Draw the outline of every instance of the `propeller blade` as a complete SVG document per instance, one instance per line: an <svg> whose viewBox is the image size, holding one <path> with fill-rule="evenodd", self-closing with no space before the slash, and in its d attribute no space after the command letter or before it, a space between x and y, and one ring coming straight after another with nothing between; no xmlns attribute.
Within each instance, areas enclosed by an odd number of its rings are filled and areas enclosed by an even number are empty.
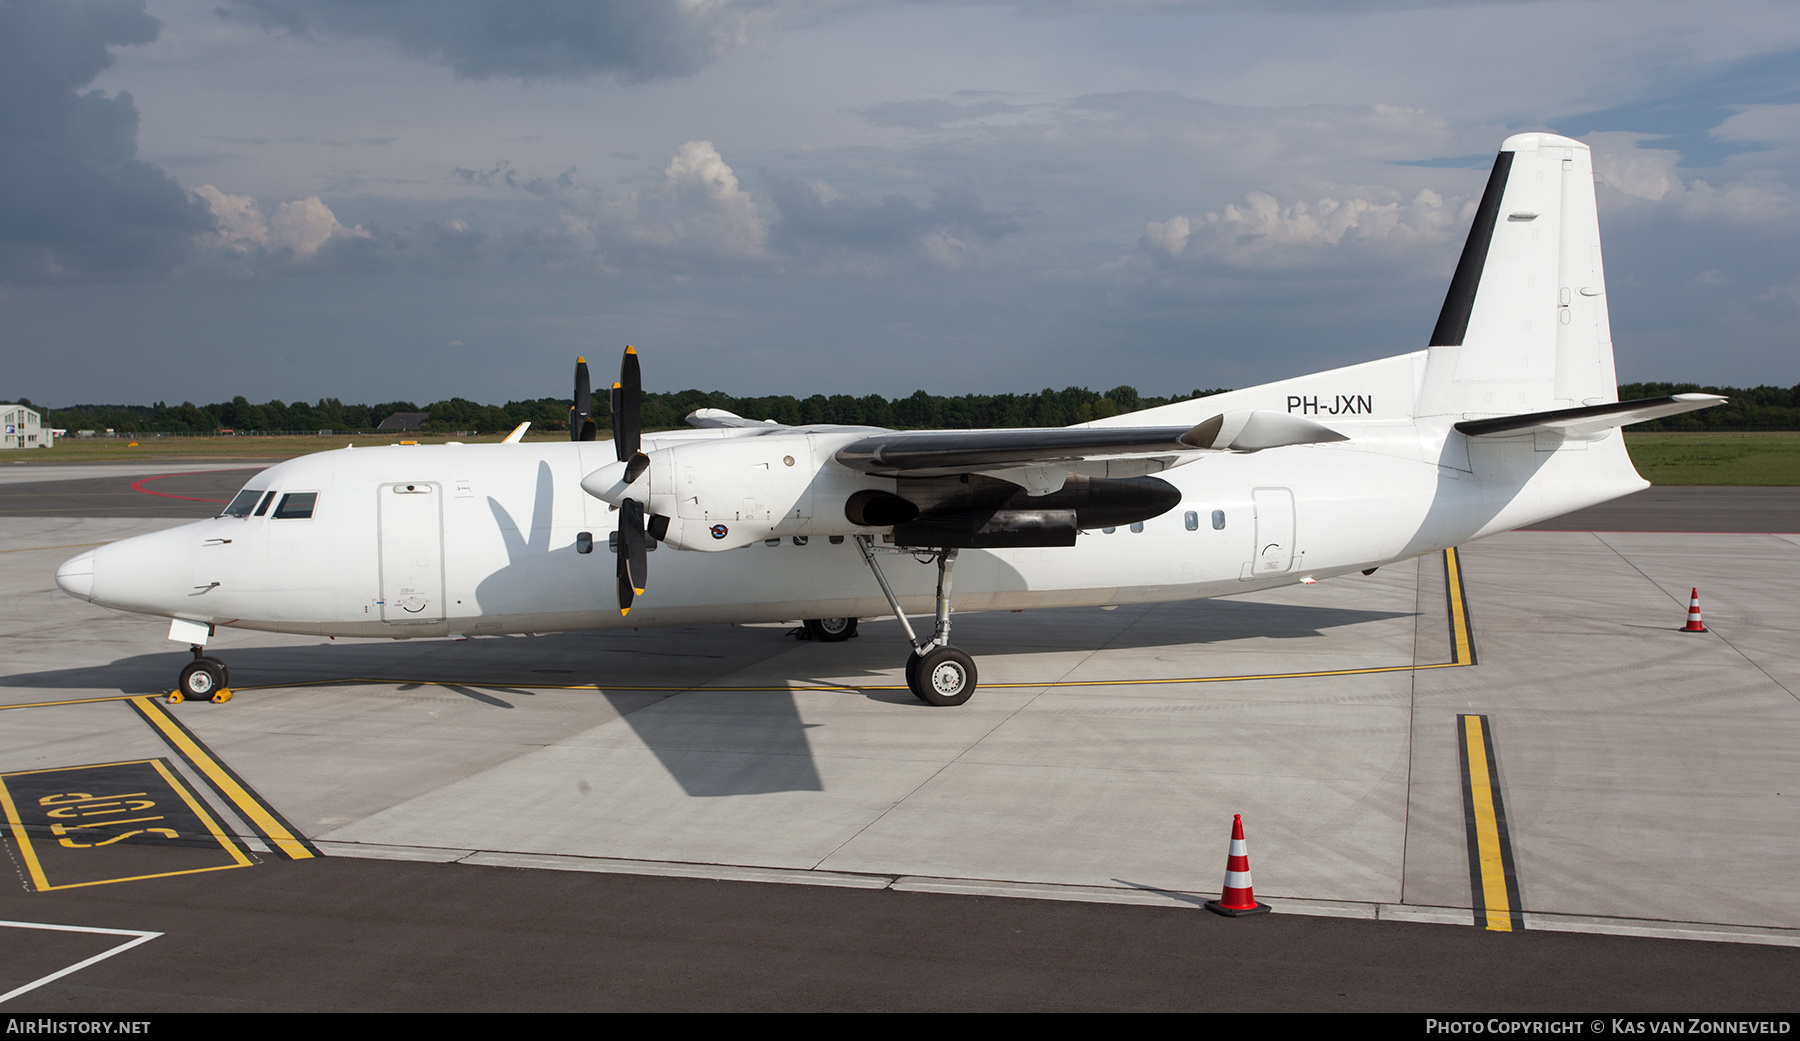
<svg viewBox="0 0 1800 1041"><path fill-rule="evenodd" d="M574 401L571 409L570 432L572 441L594 440L594 426L591 419L591 385L589 373L584 357L578 357L575 375Z"/></svg>
<svg viewBox="0 0 1800 1041"><path fill-rule="evenodd" d="M644 506L636 500L626 498L621 505L619 515L617 567L617 590L621 615L627 614L634 596L643 593L646 587L647 545Z"/></svg>
<svg viewBox="0 0 1800 1041"><path fill-rule="evenodd" d="M649 462L649 457L640 451L632 457L628 463L624 476L625 483L629 484L636 481L648 466Z"/></svg>
<svg viewBox="0 0 1800 1041"><path fill-rule="evenodd" d="M628 564L628 570L635 592L642 594L647 586L646 573L647 534L645 528L645 513L643 505L635 500L627 499L621 509L620 524L623 536L624 556Z"/></svg>
<svg viewBox="0 0 1800 1041"><path fill-rule="evenodd" d="M617 459L623 463L639 453L641 437L641 404L642 398L641 371L638 357L633 347L627 345L621 365L619 381L614 384L612 395L612 428Z"/></svg>

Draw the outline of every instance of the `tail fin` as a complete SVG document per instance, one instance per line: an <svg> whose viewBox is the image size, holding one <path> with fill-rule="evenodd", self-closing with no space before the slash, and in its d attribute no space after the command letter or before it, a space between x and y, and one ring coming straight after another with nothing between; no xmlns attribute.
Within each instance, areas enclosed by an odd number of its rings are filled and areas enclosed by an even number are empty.
<svg viewBox="0 0 1800 1041"><path fill-rule="evenodd" d="M1618 401L1589 147L1581 142L1547 133L1527 133L1508 137L1497 157L1432 337L1418 414L1470 418L1593 406Z"/></svg>

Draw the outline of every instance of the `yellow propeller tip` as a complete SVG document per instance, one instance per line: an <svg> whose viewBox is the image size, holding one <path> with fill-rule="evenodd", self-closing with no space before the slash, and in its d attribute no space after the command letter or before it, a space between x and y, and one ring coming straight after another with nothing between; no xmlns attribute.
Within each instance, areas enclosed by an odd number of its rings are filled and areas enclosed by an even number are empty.
<svg viewBox="0 0 1800 1041"><path fill-rule="evenodd" d="M646 589L634 587L634 593L639 596L644 595Z"/></svg>
<svg viewBox="0 0 1800 1041"><path fill-rule="evenodd" d="M635 354L635 348L627 344L626 351L627 354Z"/></svg>
<svg viewBox="0 0 1800 1041"><path fill-rule="evenodd" d="M578 363L585 364L585 356L578 356Z"/></svg>
<svg viewBox="0 0 1800 1041"><path fill-rule="evenodd" d="M622 608L620 609L622 617L628 615L629 608Z"/></svg>

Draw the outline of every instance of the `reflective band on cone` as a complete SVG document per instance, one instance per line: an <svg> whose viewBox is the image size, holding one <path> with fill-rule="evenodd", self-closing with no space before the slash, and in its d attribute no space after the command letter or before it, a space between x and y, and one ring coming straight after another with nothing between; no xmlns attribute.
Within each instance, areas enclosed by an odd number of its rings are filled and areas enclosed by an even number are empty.
<svg viewBox="0 0 1800 1041"><path fill-rule="evenodd" d="M1686 624L1681 631L1688 632L1708 632L1702 621L1697 592L1697 587L1693 587L1691 594Z"/></svg>
<svg viewBox="0 0 1800 1041"><path fill-rule="evenodd" d="M1207 901L1204 906L1218 914L1235 917L1270 912L1269 905L1258 903L1254 896L1248 858L1247 847L1241 816L1235 814L1228 854L1224 885L1221 898L1215 901Z"/></svg>

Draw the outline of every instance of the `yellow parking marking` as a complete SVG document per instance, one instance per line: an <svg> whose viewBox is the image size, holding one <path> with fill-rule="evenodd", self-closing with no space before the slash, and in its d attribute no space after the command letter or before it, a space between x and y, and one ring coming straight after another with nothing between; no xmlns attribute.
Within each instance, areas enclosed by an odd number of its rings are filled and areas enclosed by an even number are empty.
<svg viewBox="0 0 1800 1041"><path fill-rule="evenodd" d="M205 777L244 815L247 822L280 853L290 859L309 859L320 855L311 843L296 834L289 824L259 798L233 772L218 761L186 728L151 697L140 696L129 699L132 707L163 736L164 740L191 766Z"/></svg>
<svg viewBox="0 0 1800 1041"><path fill-rule="evenodd" d="M1443 555L1446 569L1446 589L1451 633L1453 665L1472 665L1476 662L1463 585L1463 574L1457 549L1453 547L1445 550Z"/></svg>
<svg viewBox="0 0 1800 1041"><path fill-rule="evenodd" d="M1471 886L1475 901L1475 922L1490 931L1512 932L1523 928L1515 874L1500 792L1495 776L1493 750L1486 716L1460 715L1459 720L1465 815L1471 867Z"/></svg>
<svg viewBox="0 0 1800 1041"><path fill-rule="evenodd" d="M108 696L13 704L0 704L0 710L48 707L131 700L134 695L114 695Z"/></svg>

